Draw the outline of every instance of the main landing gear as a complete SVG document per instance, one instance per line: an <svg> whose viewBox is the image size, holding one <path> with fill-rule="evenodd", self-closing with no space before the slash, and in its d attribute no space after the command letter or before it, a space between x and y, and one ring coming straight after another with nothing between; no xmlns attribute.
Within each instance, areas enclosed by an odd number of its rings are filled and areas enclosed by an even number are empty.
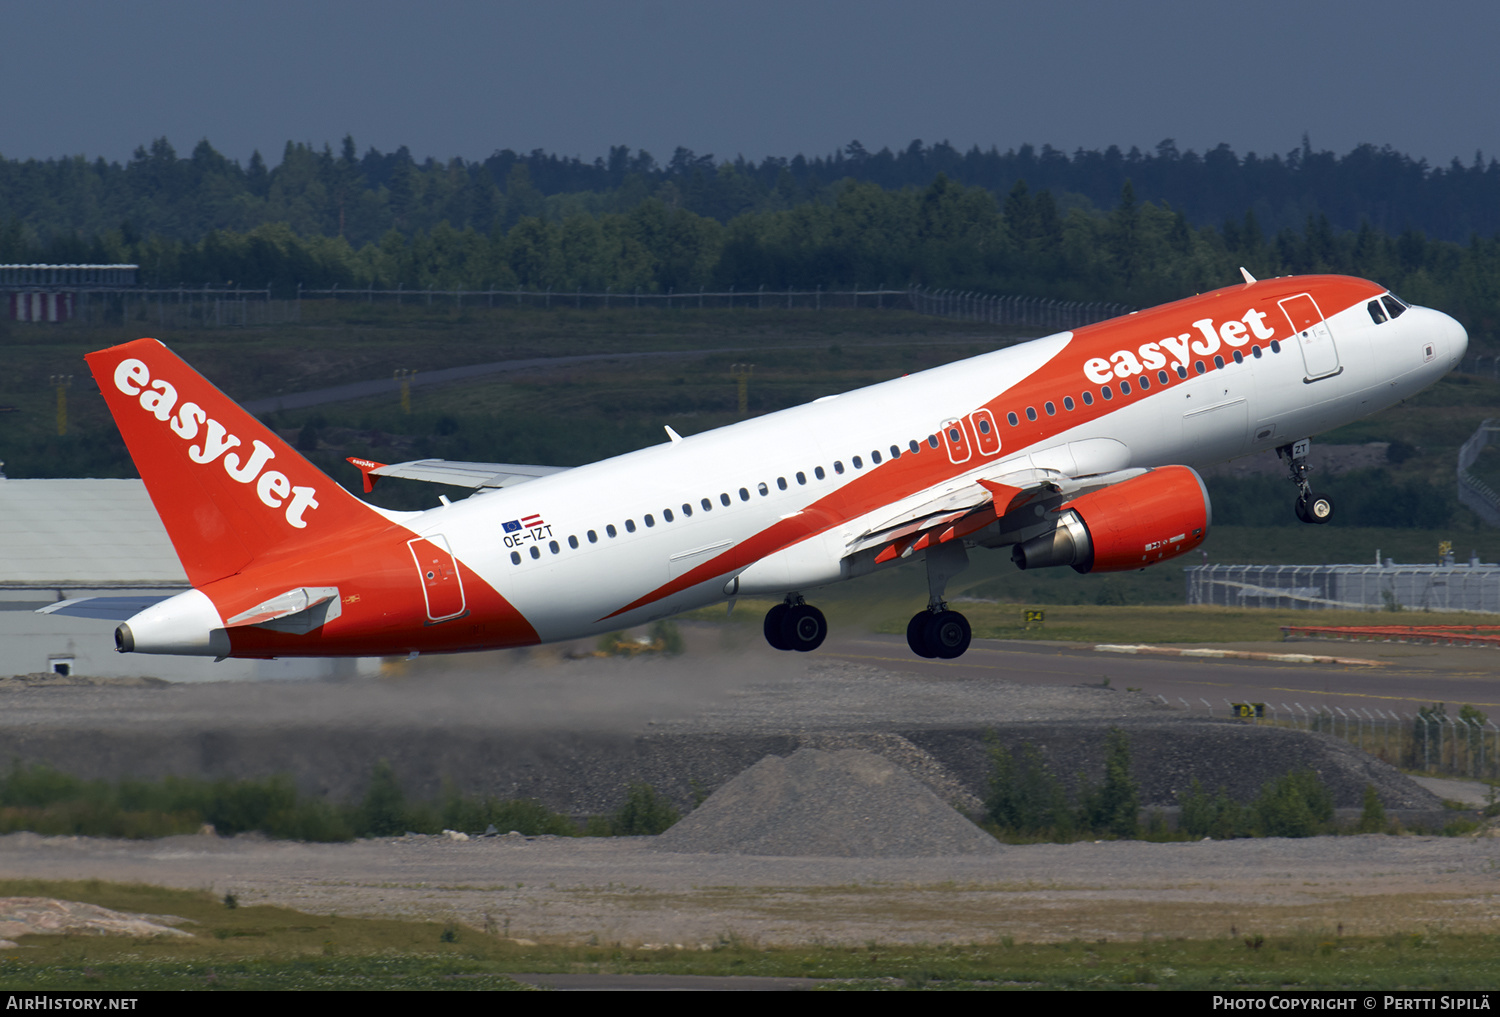
<svg viewBox="0 0 1500 1017"><path fill-rule="evenodd" d="M1287 464L1291 480L1298 486L1299 495L1294 505L1295 514L1303 523L1327 524L1333 513L1334 507L1331 497L1313 491L1309 479L1309 470L1306 459L1310 449L1310 439L1302 439L1292 444L1278 447L1277 453Z"/></svg>
<svg viewBox="0 0 1500 1017"><path fill-rule="evenodd" d="M779 650L807 652L817 649L826 637L828 629L825 617L817 608L805 603L800 595L790 593L784 602L773 607L767 612L764 622L764 632L767 643Z"/></svg>
<svg viewBox="0 0 1500 1017"><path fill-rule="evenodd" d="M968 566L967 556L960 540L931 547L926 554L930 598L927 609L915 615L906 627L908 644L914 653L925 658L953 659L962 655L971 643L971 627L962 613L949 610L942 597L947 581Z"/></svg>

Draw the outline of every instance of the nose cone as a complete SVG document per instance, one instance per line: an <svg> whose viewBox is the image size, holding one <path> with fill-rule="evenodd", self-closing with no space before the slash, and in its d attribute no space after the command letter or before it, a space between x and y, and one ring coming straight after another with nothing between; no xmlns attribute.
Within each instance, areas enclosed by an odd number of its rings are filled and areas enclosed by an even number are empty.
<svg viewBox="0 0 1500 1017"><path fill-rule="evenodd" d="M1449 316L1443 315L1447 328L1447 345L1450 352L1450 363L1456 365L1463 359L1466 354L1468 343L1468 335L1461 323Z"/></svg>

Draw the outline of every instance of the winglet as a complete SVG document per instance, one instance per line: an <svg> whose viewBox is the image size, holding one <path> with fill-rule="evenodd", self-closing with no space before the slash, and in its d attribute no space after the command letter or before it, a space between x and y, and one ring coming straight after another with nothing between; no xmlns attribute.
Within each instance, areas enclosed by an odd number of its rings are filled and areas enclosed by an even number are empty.
<svg viewBox="0 0 1500 1017"><path fill-rule="evenodd" d="M355 457L347 457L346 461L356 466L361 472L362 476L364 493L368 494L372 493L374 484L379 476L373 476L371 471L382 468L387 464L385 464Z"/></svg>
<svg viewBox="0 0 1500 1017"><path fill-rule="evenodd" d="M681 435L668 425L664 425L665 430L671 441L674 444L682 441L683 439Z"/></svg>
<svg viewBox="0 0 1500 1017"><path fill-rule="evenodd" d="M1248 271L1245 267L1241 266L1240 271L1247 285L1257 282L1256 278L1248 272Z"/></svg>

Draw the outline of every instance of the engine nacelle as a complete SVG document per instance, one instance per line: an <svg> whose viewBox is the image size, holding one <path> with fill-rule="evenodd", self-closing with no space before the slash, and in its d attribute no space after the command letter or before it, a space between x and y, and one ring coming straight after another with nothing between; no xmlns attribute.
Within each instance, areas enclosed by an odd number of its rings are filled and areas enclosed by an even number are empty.
<svg viewBox="0 0 1500 1017"><path fill-rule="evenodd" d="M1062 506L1054 530L1013 546L1012 561L1022 569L1067 565L1082 573L1134 570L1184 553L1202 544L1211 525L1211 505L1205 485L1195 470L1185 466L1168 466L1078 497Z"/></svg>

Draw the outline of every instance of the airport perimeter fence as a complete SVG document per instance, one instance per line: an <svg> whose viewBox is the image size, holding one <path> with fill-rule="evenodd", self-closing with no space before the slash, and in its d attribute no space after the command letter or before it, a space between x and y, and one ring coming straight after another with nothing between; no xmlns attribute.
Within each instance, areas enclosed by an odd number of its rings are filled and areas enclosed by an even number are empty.
<svg viewBox="0 0 1500 1017"><path fill-rule="evenodd" d="M669 291L665 293L535 289L384 289L351 287L307 288L299 283L294 297L276 299L272 290L204 286L194 288L94 287L55 293L27 293L27 299L46 300L46 313L18 315L18 319L92 324L130 322L152 323L163 328L207 328L300 323L305 301L461 309L511 307L551 309L736 309L765 310L902 309L929 316L1050 332L1080 327L1131 312L1131 306L1116 303L1063 300L924 287L823 289L772 288Z"/></svg>
<svg viewBox="0 0 1500 1017"><path fill-rule="evenodd" d="M1390 708L1343 707L1315 704L1305 707L1299 702L1265 702L1261 717L1244 718L1249 722L1328 734L1340 738L1370 755L1399 768L1483 780L1500 779L1500 728L1481 713L1465 708L1458 717L1447 715L1445 703L1422 708L1415 713L1403 713ZM1208 716L1239 716L1239 706L1226 699L1218 707L1200 696L1197 705L1179 696L1178 701L1190 712L1205 711ZM1175 705L1163 696L1157 697L1168 705Z"/></svg>
<svg viewBox="0 0 1500 1017"><path fill-rule="evenodd" d="M1458 457L1457 468L1458 497L1461 504L1469 508L1488 524L1500 527L1500 494L1471 473L1470 469L1478 458L1482 450L1500 434L1500 427L1495 427L1493 419L1486 419L1469 439L1461 447Z"/></svg>
<svg viewBox="0 0 1500 1017"><path fill-rule="evenodd" d="M1312 610L1500 612L1500 566L1471 560L1468 564L1420 565L1278 565L1260 566L1220 564L1185 567L1186 603L1194 605Z"/></svg>
<svg viewBox="0 0 1500 1017"><path fill-rule="evenodd" d="M160 328L207 328L285 324L300 321L300 304L295 299L274 299L270 288L256 289L179 286L175 288L90 288L56 294L63 299L54 304L56 319L62 323L83 325L133 323L153 324ZM29 320L49 320L36 315Z"/></svg>

